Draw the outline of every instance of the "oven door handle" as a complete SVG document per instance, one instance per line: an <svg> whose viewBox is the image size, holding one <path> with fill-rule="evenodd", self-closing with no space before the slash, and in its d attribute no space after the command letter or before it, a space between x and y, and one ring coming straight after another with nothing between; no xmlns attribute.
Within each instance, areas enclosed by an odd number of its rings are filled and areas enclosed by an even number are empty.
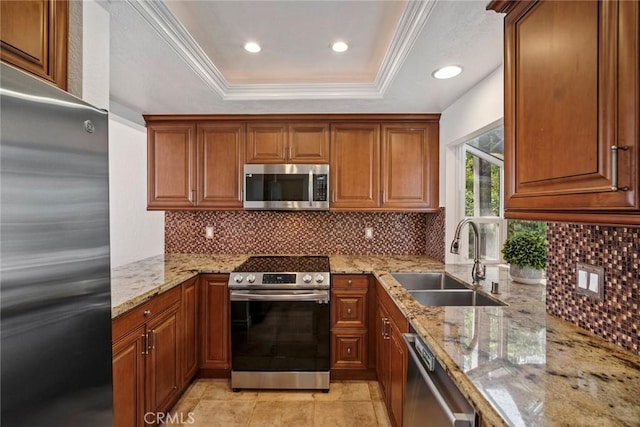
<svg viewBox="0 0 640 427"><path fill-rule="evenodd" d="M325 290L283 291L267 291L245 290L230 290L230 300L233 301L308 301L322 303L328 303L330 298L329 292Z"/></svg>

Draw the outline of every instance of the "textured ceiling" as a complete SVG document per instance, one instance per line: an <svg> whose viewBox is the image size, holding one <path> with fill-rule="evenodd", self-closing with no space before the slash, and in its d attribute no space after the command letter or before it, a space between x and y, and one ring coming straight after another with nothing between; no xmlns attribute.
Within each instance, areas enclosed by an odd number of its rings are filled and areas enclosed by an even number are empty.
<svg viewBox="0 0 640 427"><path fill-rule="evenodd" d="M446 1L411 3L375 1L344 2L322 1L276 2L270 1L194 2L184 1L146 4L164 6L163 22L151 18L137 4L121 1L111 3L110 55L111 101L138 114L236 113L391 112L440 112L500 65L502 61L502 16L485 10L485 1ZM430 74L435 68L452 63L463 65L464 72L454 79L443 81L433 79ZM338 55L328 49L329 43L340 36L353 45L346 53ZM263 51L256 55L247 54L240 49L248 38L255 38L263 44ZM407 19L407 10L418 10L422 17ZM215 42L208 35L215 34Z"/></svg>

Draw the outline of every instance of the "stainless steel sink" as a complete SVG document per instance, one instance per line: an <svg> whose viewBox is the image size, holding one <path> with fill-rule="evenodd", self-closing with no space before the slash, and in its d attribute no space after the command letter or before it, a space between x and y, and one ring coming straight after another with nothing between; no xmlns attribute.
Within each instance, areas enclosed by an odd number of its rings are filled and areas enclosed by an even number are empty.
<svg viewBox="0 0 640 427"><path fill-rule="evenodd" d="M437 272L413 273L394 272L390 274L407 290L428 290L451 289L470 289L464 283L444 273Z"/></svg>
<svg viewBox="0 0 640 427"><path fill-rule="evenodd" d="M425 306L505 306L506 304L492 299L482 294L470 289L449 289L445 290L409 290L409 293L421 304Z"/></svg>

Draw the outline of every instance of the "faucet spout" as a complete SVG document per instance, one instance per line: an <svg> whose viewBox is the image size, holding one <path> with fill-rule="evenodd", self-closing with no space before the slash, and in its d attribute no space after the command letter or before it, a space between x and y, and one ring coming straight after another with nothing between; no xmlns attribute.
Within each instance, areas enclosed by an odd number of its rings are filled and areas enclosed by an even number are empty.
<svg viewBox="0 0 640 427"><path fill-rule="evenodd" d="M479 251L480 253L479 244L479 231L477 226L470 218L465 218L457 224L453 242L451 244L450 252L454 254L459 254L459 242L462 229L467 223L471 227L474 233L474 264L472 270L472 284L475 286L479 285L481 280L486 279L486 266L481 263L479 259Z"/></svg>

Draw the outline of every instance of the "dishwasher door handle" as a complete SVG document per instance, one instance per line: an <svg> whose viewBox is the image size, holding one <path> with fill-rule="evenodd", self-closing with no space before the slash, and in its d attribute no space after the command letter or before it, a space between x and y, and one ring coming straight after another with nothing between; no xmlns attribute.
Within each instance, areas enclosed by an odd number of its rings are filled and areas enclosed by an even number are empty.
<svg viewBox="0 0 640 427"><path fill-rule="evenodd" d="M453 412L442 393L432 380L430 375L423 365L420 357L415 349L414 343L416 338L415 334L405 333L403 335L403 339L408 349L409 356L416 365L420 373L422 378L440 406L450 420L451 426L460 427L472 427L475 421L470 419L468 415L464 413L459 413Z"/></svg>

